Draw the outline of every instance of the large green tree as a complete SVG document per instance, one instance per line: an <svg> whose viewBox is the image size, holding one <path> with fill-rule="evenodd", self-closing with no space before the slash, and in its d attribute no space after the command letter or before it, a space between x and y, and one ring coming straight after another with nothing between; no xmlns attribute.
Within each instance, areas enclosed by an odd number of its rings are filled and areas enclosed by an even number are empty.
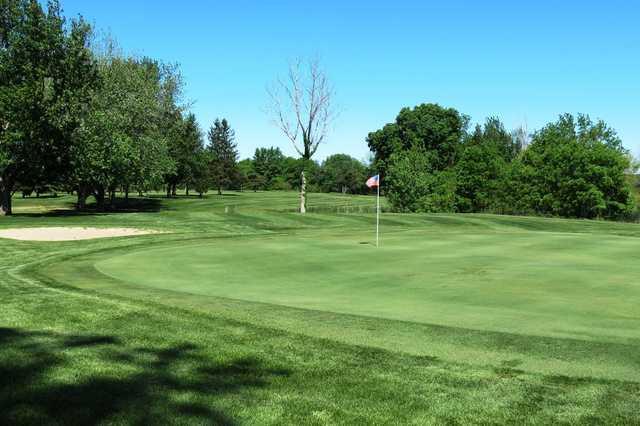
<svg viewBox="0 0 640 426"><path fill-rule="evenodd" d="M616 132L603 121L594 122L586 115L573 116L568 113L559 117L557 121L548 125L534 134L532 142L522 157L522 174L513 177L521 182L526 181L531 191L538 196L530 200L532 210L538 213L569 217L592 218L620 218L630 214L634 208L634 201L625 175L631 166L629 156Z"/></svg>
<svg viewBox="0 0 640 426"><path fill-rule="evenodd" d="M439 163L436 152L426 150L420 147L414 147L409 150L396 152L388 159L388 169L386 177L386 189L388 200L395 210L403 212L450 212L455 211L456 199L456 186L455 175L451 169L445 170L438 170Z"/></svg>
<svg viewBox="0 0 640 426"><path fill-rule="evenodd" d="M367 169L365 165L357 159L345 154L336 154L326 158L321 165L320 178L320 186L323 191L328 192L357 193L361 193L366 189Z"/></svg>
<svg viewBox="0 0 640 426"><path fill-rule="evenodd" d="M367 140L369 147L375 156L374 165L383 176L387 173L392 155L415 148L430 153L432 167L436 170L443 170L454 165L468 124L469 118L452 108L445 108L437 104L422 104L412 108L403 108L398 115L394 123L387 124L381 129L368 135Z"/></svg>
<svg viewBox="0 0 640 426"><path fill-rule="evenodd" d="M118 55L108 54L100 59L99 66L102 85L93 94L86 119L75 135L73 157L73 184L78 188L78 207L83 208L87 197L93 194L100 209L104 207L106 193L114 194L117 187L144 189L161 183L164 175L172 170L173 164L168 154L166 136L162 130L163 116L163 83L166 77L160 64L150 59L125 58Z"/></svg>
<svg viewBox="0 0 640 426"><path fill-rule="evenodd" d="M81 18L68 24L63 16L58 1L49 1L46 11L37 0L2 0L0 4L0 127L0 214L11 214L11 198L18 182L27 187L64 181L69 170L70 152L72 136L81 124L90 94L97 81L96 67L88 46L90 27Z"/></svg>
<svg viewBox="0 0 640 426"><path fill-rule="evenodd" d="M203 161L203 155L204 145L203 136L194 114L190 113L184 117L179 113L175 129L173 128L168 138L169 154L175 165L174 170L164 178L167 185L167 195L175 195L177 185L184 185L187 196L189 193L189 189L196 187L196 181L201 189L203 183L202 176L204 175L206 168Z"/></svg>
<svg viewBox="0 0 640 426"><path fill-rule="evenodd" d="M279 148L275 147L271 147L267 148L257 148L253 158L253 166L255 173L259 176L258 180L262 185L260 189L271 189L275 179L283 174L283 170L285 157Z"/></svg>
<svg viewBox="0 0 640 426"><path fill-rule="evenodd" d="M455 168L457 185L457 210L464 212L477 212L490 210L496 206L500 184L509 165L519 152L519 146L517 141L504 127L503 123L497 118L493 117L486 120L484 126L478 125L473 133L466 138L460 150Z"/></svg>
<svg viewBox="0 0 640 426"><path fill-rule="evenodd" d="M235 140L235 133L225 118L221 120L217 118L208 133L209 144L208 149L210 156L209 168L211 180L214 185L217 189L219 195L222 195L222 189L229 185L235 178L237 174L237 161L238 155Z"/></svg>

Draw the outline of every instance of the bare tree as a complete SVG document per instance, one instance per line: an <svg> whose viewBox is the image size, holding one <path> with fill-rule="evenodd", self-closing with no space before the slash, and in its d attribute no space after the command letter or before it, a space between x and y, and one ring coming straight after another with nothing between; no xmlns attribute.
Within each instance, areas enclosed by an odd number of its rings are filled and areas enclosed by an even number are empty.
<svg viewBox="0 0 640 426"><path fill-rule="evenodd" d="M513 139L519 151L523 151L527 148L530 143L531 137L528 131L527 121L525 117L524 123L513 131L512 134Z"/></svg>
<svg viewBox="0 0 640 426"><path fill-rule="evenodd" d="M267 90L270 97L269 112L272 116L274 124L280 129L291 142L303 161L301 176L300 201L300 213L306 213L306 186L305 167L316 152L319 146L326 138L330 126L337 115L332 107L334 93L326 75L321 68L318 59L309 61L298 60L291 64L286 78L280 78Z"/></svg>

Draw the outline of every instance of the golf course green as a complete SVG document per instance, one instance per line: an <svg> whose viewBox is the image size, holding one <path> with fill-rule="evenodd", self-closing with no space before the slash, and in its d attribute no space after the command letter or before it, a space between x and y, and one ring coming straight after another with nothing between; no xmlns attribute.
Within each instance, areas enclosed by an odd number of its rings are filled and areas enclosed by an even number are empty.
<svg viewBox="0 0 640 426"><path fill-rule="evenodd" d="M60 242L1 240L6 254L0 261L0 295L3 301L0 329L1 401L9 408L0 415L2 423L55 417L72 424L99 418L105 422L169 420L174 423L197 422L217 416L219 423L289 424L392 423L634 423L640 400L640 228L637 224L485 215L439 215L383 214L381 247L376 248L371 198L312 193L309 214L295 214L295 193L232 193L223 197L135 198L128 210L104 214L69 215L70 198L18 200L16 217L0 220L0 229L43 226L135 227L163 232L129 237Z"/></svg>
<svg viewBox="0 0 640 426"><path fill-rule="evenodd" d="M497 331L566 337L583 337L586 333L598 338L637 337L638 330L636 302L640 297L640 262L619 262L620 258L637 260L640 256L640 241L635 238L546 233L434 233L417 231L388 234L379 249L366 242L371 236L363 233L308 236L247 238L237 240L170 244L165 247L140 250L107 258L94 264L99 272L126 283L205 296L214 296L318 310L424 323Z"/></svg>

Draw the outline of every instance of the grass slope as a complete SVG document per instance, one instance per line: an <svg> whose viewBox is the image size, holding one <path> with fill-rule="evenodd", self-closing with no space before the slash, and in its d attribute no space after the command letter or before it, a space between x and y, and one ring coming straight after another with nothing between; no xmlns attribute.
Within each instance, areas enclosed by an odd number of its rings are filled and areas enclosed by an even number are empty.
<svg viewBox="0 0 640 426"><path fill-rule="evenodd" d="M54 225L129 226L152 227L173 233L131 238L59 243L2 241L4 254L0 260L0 423L240 423L247 424L426 423L637 423L640 400L638 315L632 306L638 295L635 253L638 226L612 223L471 215L385 215L385 259L376 259L373 247L357 244L369 240L373 216L367 212L372 198L312 195L312 215L294 215L295 193L266 193L165 201L158 198L137 199L130 207L113 214L73 215L66 210L70 199L17 200L18 217L0 219L0 227ZM279 259L296 265L292 277ZM402 292L388 290L388 281L402 286ZM183 279L185 268L201 279ZM310 291L300 287L300 281L309 280ZM352 271L343 262L357 264Z"/></svg>

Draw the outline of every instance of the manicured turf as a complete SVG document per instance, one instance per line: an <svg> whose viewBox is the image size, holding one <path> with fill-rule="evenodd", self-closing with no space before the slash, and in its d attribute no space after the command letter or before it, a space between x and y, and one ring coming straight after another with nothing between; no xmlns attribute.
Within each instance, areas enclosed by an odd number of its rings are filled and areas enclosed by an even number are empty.
<svg viewBox="0 0 640 426"><path fill-rule="evenodd" d="M127 209L111 214L72 215L67 211L69 199L17 200L18 217L0 219L0 227L53 225L134 226L164 230L167 234L66 243L2 242L6 255L0 259L0 407L0 423L54 421L75 423L202 422L270 424L401 423L637 423L640 404L640 265L640 226L631 224L475 215L383 215L383 247L372 247L372 198L313 194L310 215L295 215L296 196L292 193L235 193L226 197L184 198L168 201L153 197L133 200Z"/></svg>
<svg viewBox="0 0 640 426"><path fill-rule="evenodd" d="M595 338L638 337L640 322L632 321L637 313L640 294L640 240L634 238L534 233L440 233L415 231L389 234L379 250L364 242L372 236L364 233L302 236L282 236L188 243L182 242L115 255L95 263L96 268L104 274L127 283L208 296L216 296L320 310L418 322L489 330L569 337L580 337L590 333Z"/></svg>

